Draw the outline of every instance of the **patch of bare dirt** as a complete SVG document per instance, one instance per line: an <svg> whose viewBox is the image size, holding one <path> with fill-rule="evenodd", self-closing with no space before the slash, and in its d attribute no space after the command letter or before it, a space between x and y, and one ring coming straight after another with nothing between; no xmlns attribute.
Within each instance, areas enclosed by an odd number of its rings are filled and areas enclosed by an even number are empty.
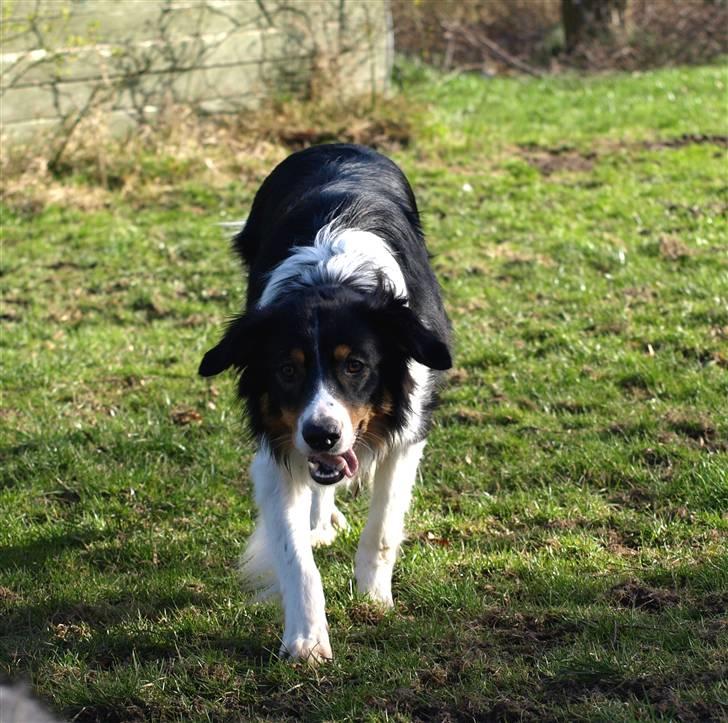
<svg viewBox="0 0 728 723"><path fill-rule="evenodd" d="M192 327L203 326L208 323L208 319L203 315L198 313L194 313L189 315L180 321L177 325L184 327Z"/></svg>
<svg viewBox="0 0 728 723"><path fill-rule="evenodd" d="M712 686L720 683L728 672L724 666L719 666L714 669L695 672L680 672L671 676L646 675L635 678L624 678L616 673L574 671L548 681L546 687L549 693L569 700L584 699L598 693L622 700L637 699L645 702L654 707L659 714L673 720L702 722L721 720L714 707L700 700L686 699L681 690L689 686Z"/></svg>
<svg viewBox="0 0 728 723"><path fill-rule="evenodd" d="M716 134L706 134L686 133L670 139L650 141L645 141L640 144L641 147L650 150L676 148L681 148L689 145L700 144L709 144L718 146L724 148L728 148L728 135Z"/></svg>
<svg viewBox="0 0 728 723"><path fill-rule="evenodd" d="M593 151L582 152L566 146L560 146L552 148L546 148L530 144L521 147L521 155L529 164L537 169L542 175L547 177L557 173L582 173L591 171L597 159L597 153Z"/></svg>
<svg viewBox="0 0 728 723"><path fill-rule="evenodd" d="M586 151L578 150L566 145L551 147L540 146L536 144L524 144L519 146L519 155L546 177L559 173L583 173L591 171L601 156L620 148L625 149L657 150L681 148L686 146L708 144L728 149L728 135L712 134L693 134L687 133L673 138L650 140L633 143L622 143L612 144Z"/></svg>
<svg viewBox="0 0 728 723"><path fill-rule="evenodd" d="M703 612L713 615L717 615L728 616L728 591L719 591L706 594L701 601L700 607ZM723 624L728 627L728 619L724 619Z"/></svg>
<svg viewBox="0 0 728 723"><path fill-rule="evenodd" d="M635 581L629 581L615 586L610 590L610 595L620 606L655 612L660 612L665 609L677 605L680 601L680 597L675 592L661 588L654 588Z"/></svg>
<svg viewBox="0 0 728 723"><path fill-rule="evenodd" d="M671 261L679 261L687 258L693 255L693 251L678 238L667 234L663 234L659 241L658 251L661 258Z"/></svg>
<svg viewBox="0 0 728 723"><path fill-rule="evenodd" d="M453 696L447 696L447 700L441 700L433 694L439 688L432 686L425 688L418 679L412 686L396 688L386 698L378 696L371 696L367 701L368 706L375 709L386 711L388 717L392 716L395 720L407 719L419 723L438 721L442 723L471 723L475 721L496 720L488 717L478 696L472 696L467 699L456 702L450 702Z"/></svg>
<svg viewBox="0 0 728 723"><path fill-rule="evenodd" d="M172 421L179 426L197 425L201 424L203 419L201 414L197 410L187 407L182 407L171 410L171 415Z"/></svg>
<svg viewBox="0 0 728 723"><path fill-rule="evenodd" d="M415 539L424 544L437 547L443 547L447 548L451 547L451 540L436 534L431 531L423 531L413 536L410 536L410 539ZM464 539L468 535L463 535L458 532L455 536L460 540Z"/></svg>
<svg viewBox="0 0 728 723"><path fill-rule="evenodd" d="M326 129L303 126L288 128L282 125L276 139L291 150L297 150L313 145L332 142L345 142L365 145L376 148L389 148L406 147L411 141L411 129L409 124L400 119L369 119L361 118L352 123Z"/></svg>
<svg viewBox="0 0 728 723"><path fill-rule="evenodd" d="M703 367L714 365L725 368L728 367L728 356L721 351L708 348L697 348L693 346L678 346L677 350L685 360L691 363L696 363Z"/></svg>
<svg viewBox="0 0 728 723"><path fill-rule="evenodd" d="M56 610L50 614L49 625L54 626L61 624L68 625L105 625L117 620L120 614L113 603L106 601L102 601L95 604L79 603L73 604L68 607Z"/></svg>
<svg viewBox="0 0 728 723"><path fill-rule="evenodd" d="M611 553L623 557L633 557L639 553L639 545L632 539L613 529L606 530L605 548Z"/></svg>
<svg viewBox="0 0 728 723"><path fill-rule="evenodd" d="M651 381L639 372L625 374L617 383L617 385L635 399L645 399L652 396L651 387Z"/></svg>
<svg viewBox="0 0 728 723"><path fill-rule="evenodd" d="M673 410L666 415L666 421L671 429L692 439L698 440L702 439L707 440L714 438L716 431L714 426L710 420L703 416L689 416Z"/></svg>
<svg viewBox="0 0 728 723"><path fill-rule="evenodd" d="M146 316L149 321L166 318L172 313L162 305L163 304L161 300L157 298L138 298L133 301L130 308L135 311L145 312Z"/></svg>
<svg viewBox="0 0 728 723"><path fill-rule="evenodd" d="M9 322L18 322L22 319L22 315L16 308L9 307L0 313L0 321Z"/></svg>
<svg viewBox="0 0 728 723"><path fill-rule="evenodd" d="M481 644L486 646L493 645L501 646L506 645L522 654L539 655L543 654L545 645L558 645L570 642L577 636L583 627L575 622L552 614L513 613L500 609L493 609L485 612L477 622L473 630L478 634Z"/></svg>
<svg viewBox="0 0 728 723"><path fill-rule="evenodd" d="M630 306L637 304L648 304L653 302L657 298L657 294L656 290L646 285L642 285L640 286L626 288L623 293L627 300L627 305Z"/></svg>
<svg viewBox="0 0 728 723"><path fill-rule="evenodd" d="M70 260L59 260L45 266L45 268L52 270L60 270L65 269L85 271L86 270L95 269L99 262L93 261L82 263Z"/></svg>
<svg viewBox="0 0 728 723"><path fill-rule="evenodd" d="M718 450L725 446L724 441L719 439L716 427L712 421L707 416L700 414L689 415L678 411L670 411L665 415L665 420L672 431L695 442L701 447Z"/></svg>
<svg viewBox="0 0 728 723"><path fill-rule="evenodd" d="M386 613L382 607L372 603L364 601L359 601L354 603L350 606L348 611L350 620L356 624L374 626L378 625L383 619Z"/></svg>
<svg viewBox="0 0 728 723"><path fill-rule="evenodd" d="M446 416L441 417L443 422L454 424L460 424L468 426L478 426L485 423L488 417L485 413L479 410L463 407L459 407Z"/></svg>
<svg viewBox="0 0 728 723"><path fill-rule="evenodd" d="M524 721L546 721L551 718L544 718L543 710L527 699L521 699L501 697L486 713L482 721L491 721L499 723L520 723Z"/></svg>

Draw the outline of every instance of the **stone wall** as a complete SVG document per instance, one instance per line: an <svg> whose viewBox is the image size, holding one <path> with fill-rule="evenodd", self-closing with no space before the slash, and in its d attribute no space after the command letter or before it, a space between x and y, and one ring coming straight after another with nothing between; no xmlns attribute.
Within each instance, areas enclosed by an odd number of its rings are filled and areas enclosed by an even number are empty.
<svg viewBox="0 0 728 723"><path fill-rule="evenodd" d="M2 0L2 40L0 62L0 120L3 136L26 137L36 130L71 125L92 112L103 112L113 127L124 127L151 118L167 105L183 105L208 113L233 112L253 107L265 97L333 93L338 97L384 91L392 64L392 38L388 0Z"/></svg>

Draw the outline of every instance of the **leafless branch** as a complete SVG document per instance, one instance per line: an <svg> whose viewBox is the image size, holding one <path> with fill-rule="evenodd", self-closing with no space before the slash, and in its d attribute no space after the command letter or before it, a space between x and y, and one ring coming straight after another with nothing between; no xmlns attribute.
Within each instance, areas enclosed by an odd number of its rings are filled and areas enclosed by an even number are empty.
<svg viewBox="0 0 728 723"><path fill-rule="evenodd" d="M475 33L463 23L456 22L454 23L444 23L447 38L449 42L457 43L458 41L463 40L470 45L486 51L498 60L519 71L535 77L542 77L543 73L505 51L502 47L482 33Z"/></svg>

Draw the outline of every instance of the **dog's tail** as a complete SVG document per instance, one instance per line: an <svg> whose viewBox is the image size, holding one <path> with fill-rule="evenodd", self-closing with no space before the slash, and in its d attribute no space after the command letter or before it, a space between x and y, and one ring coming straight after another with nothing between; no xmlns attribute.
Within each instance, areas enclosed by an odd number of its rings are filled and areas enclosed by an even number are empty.
<svg viewBox="0 0 728 723"><path fill-rule="evenodd" d="M243 589L251 594L256 602L264 601L278 595L280 591L273 569L273 560L271 555L272 543L266 527L261 519L259 519L253 532L239 558L239 572Z"/></svg>
<svg viewBox="0 0 728 723"><path fill-rule="evenodd" d="M260 244L258 239L247 226L248 216L238 220L221 222L217 223L225 235L229 238L234 252L238 255L242 262L249 267L257 254Z"/></svg>

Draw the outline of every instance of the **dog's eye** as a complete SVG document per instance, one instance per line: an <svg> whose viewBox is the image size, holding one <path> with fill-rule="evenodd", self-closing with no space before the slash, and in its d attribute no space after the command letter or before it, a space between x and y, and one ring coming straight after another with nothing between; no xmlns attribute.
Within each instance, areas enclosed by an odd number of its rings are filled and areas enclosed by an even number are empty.
<svg viewBox="0 0 728 723"><path fill-rule="evenodd" d="M349 358L346 362L345 368L347 373L354 375L360 374L364 370L364 366L363 362L353 358Z"/></svg>
<svg viewBox="0 0 728 723"><path fill-rule="evenodd" d="M285 363L279 367L279 373L282 379L286 381L291 381L295 377L296 371L295 366L291 363Z"/></svg>

